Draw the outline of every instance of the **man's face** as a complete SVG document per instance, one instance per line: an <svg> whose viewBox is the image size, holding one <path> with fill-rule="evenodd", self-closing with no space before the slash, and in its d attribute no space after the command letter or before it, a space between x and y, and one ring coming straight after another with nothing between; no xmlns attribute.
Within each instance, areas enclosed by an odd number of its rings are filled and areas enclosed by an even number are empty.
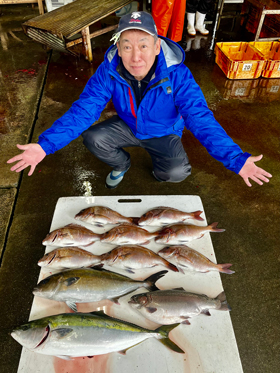
<svg viewBox="0 0 280 373"><path fill-rule="evenodd" d="M119 42L117 43L118 53L121 58L125 68L139 81L143 79L147 74L155 61L155 57L160 53L160 40L159 38L155 44L153 36L143 31L137 30L127 30L122 33Z"/></svg>

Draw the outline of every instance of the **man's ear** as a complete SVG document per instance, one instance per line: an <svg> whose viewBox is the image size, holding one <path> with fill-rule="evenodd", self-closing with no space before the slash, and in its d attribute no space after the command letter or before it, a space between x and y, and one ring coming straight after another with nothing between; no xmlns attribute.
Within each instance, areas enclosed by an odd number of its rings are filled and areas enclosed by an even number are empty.
<svg viewBox="0 0 280 373"><path fill-rule="evenodd" d="M159 55L160 52L161 40L159 37L156 42L156 55Z"/></svg>
<svg viewBox="0 0 280 373"><path fill-rule="evenodd" d="M120 45L119 42L116 43L118 51L118 55L121 57L120 49Z"/></svg>

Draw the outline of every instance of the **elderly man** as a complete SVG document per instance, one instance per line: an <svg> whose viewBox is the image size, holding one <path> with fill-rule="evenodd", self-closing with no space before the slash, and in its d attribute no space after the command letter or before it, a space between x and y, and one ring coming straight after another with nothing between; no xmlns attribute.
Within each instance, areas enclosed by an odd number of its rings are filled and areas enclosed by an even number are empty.
<svg viewBox="0 0 280 373"><path fill-rule="evenodd" d="M214 118L212 113L208 108L201 90L194 80L189 70L184 64L185 53L178 44L164 37L158 37L156 27L152 16L145 12L134 12L121 17L117 32L113 38L116 44L111 46L107 51L103 62L88 82L79 100L74 103L70 109L47 130L40 135L38 144L17 145L24 152L10 159L8 163L19 161L10 170L18 172L31 165L28 175L32 175L37 164L48 154L53 153L65 146L80 135L83 136L85 146L98 158L113 168L106 179L106 187L111 188L117 187L130 167L130 155L122 148L133 146L141 147L147 150L153 162L153 175L158 181L179 182L185 179L191 172L191 167L186 153L181 142L184 125L193 133L215 159L223 163L225 167L240 175L248 186L251 186L249 178L261 185L269 180L270 174L255 165L262 155L254 157L242 151L238 145L234 143ZM92 126L98 119L105 106L112 99L117 115L103 122Z"/></svg>

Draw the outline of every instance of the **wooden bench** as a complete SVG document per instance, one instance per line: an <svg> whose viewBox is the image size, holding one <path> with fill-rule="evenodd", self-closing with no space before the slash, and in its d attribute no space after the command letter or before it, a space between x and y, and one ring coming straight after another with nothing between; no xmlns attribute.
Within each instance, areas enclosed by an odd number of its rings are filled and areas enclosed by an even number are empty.
<svg viewBox="0 0 280 373"><path fill-rule="evenodd" d="M110 26L96 31L90 34L89 26L97 22L132 2L133 0L77 0L57 9L29 20L22 25L25 32L28 36L52 49L73 54L77 54L71 48L75 45L83 43L86 58L90 63L93 57L92 56L91 39L95 37L115 29L119 25ZM72 40L74 35L81 32L82 36Z"/></svg>
<svg viewBox="0 0 280 373"><path fill-rule="evenodd" d="M39 12L41 15L45 13L44 12L43 0L0 0L0 5L4 5L19 4L30 4L28 3L34 4L38 4Z"/></svg>

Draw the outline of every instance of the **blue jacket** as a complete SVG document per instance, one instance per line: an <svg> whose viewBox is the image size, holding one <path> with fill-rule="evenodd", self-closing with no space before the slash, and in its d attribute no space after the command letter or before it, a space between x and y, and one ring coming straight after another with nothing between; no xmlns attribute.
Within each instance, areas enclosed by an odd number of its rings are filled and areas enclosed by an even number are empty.
<svg viewBox="0 0 280 373"><path fill-rule="evenodd" d="M193 77L190 71L184 64L185 53L179 45L168 39L161 37L161 48L155 73L147 87L146 92L138 108L136 102L132 88L119 74L118 69L120 58L117 52L117 47L113 44L106 52L104 61L98 68L96 72L89 80L79 99L72 106L61 118L55 121L51 128L41 134L38 142L47 154L53 153L71 142L98 120L107 103L112 99L116 111L120 118L129 126L136 137L140 139L145 139L175 134L181 137L185 125L215 159L223 163L226 168L238 173L250 154L244 153L238 145L234 143L215 119L208 107L202 92Z"/></svg>

